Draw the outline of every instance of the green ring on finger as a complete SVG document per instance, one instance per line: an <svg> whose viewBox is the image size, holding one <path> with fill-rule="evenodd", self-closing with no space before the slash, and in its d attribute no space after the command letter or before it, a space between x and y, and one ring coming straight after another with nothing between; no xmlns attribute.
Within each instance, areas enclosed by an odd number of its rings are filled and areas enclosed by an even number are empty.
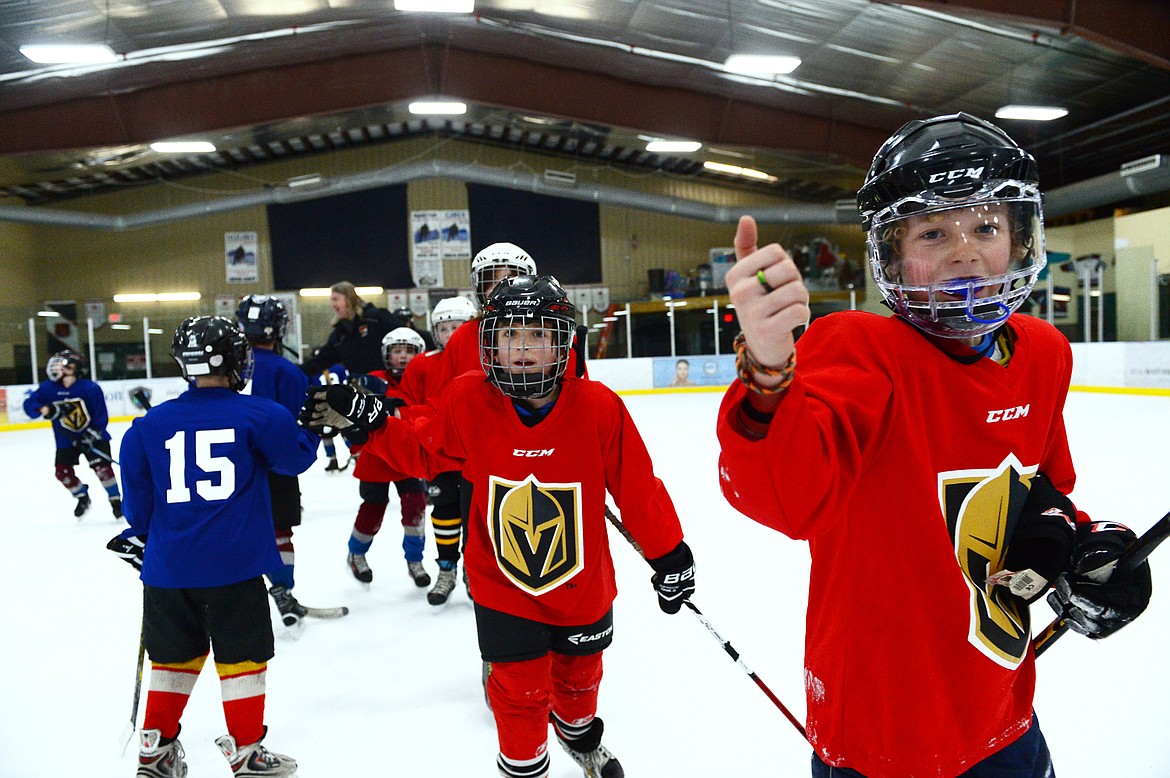
<svg viewBox="0 0 1170 778"><path fill-rule="evenodd" d="M768 282L763 269L759 269L756 274L756 279L763 288L766 294L775 290Z"/></svg>

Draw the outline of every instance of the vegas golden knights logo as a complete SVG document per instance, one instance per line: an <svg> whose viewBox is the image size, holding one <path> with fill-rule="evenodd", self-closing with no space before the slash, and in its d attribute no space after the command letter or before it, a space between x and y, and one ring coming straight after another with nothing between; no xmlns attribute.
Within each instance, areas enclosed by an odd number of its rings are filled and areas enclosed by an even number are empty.
<svg viewBox="0 0 1170 778"><path fill-rule="evenodd" d="M575 576L583 567L581 532L581 503L580 484L543 484L530 476L519 484L494 477L490 478L488 500L488 520L492 543L498 566L517 586L537 596Z"/></svg>
<svg viewBox="0 0 1170 778"><path fill-rule="evenodd" d="M74 432L79 432L85 429L90 423L91 419L84 399L75 397L65 400L68 409L63 415L59 417L59 421L64 428Z"/></svg>
<svg viewBox="0 0 1170 778"><path fill-rule="evenodd" d="M1031 480L1038 468L1026 469L1010 454L995 470L953 471L939 475L939 496L958 562L971 593L971 617L968 639L977 649L1002 666L1013 669L1025 658L1030 637L1029 611L1022 600L1008 593L1007 587L988 585L987 577L1003 569L1008 544L1027 496Z"/></svg>

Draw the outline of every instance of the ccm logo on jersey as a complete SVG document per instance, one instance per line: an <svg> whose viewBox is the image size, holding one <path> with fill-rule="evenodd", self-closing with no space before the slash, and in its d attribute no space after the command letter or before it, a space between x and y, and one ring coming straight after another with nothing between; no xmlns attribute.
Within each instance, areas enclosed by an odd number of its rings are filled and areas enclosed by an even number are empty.
<svg viewBox="0 0 1170 778"><path fill-rule="evenodd" d="M984 167L976 168L963 168L932 174L929 177L928 181L932 184L936 184L945 181L952 181L963 178L979 179L983 177Z"/></svg>
<svg viewBox="0 0 1170 778"><path fill-rule="evenodd" d="M986 422L991 423L1016 419L1025 417L1029 414L1030 404L1006 409L989 411Z"/></svg>
<svg viewBox="0 0 1170 778"><path fill-rule="evenodd" d="M555 449L552 448L548 449L538 449L534 450L514 449L513 452L513 456L518 457L525 457L529 458L550 456L554 453Z"/></svg>

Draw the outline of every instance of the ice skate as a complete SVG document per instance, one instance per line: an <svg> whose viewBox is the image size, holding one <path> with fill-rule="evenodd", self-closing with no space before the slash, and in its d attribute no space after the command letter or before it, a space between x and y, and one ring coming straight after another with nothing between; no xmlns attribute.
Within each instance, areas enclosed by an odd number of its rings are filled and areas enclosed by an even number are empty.
<svg viewBox="0 0 1170 778"><path fill-rule="evenodd" d="M466 565L465 565L462 572L462 580L465 590L467 596L469 601L473 601L471 594L469 581L467 572Z"/></svg>
<svg viewBox="0 0 1170 778"><path fill-rule="evenodd" d="M437 606L446 603L456 584L456 575L454 563L444 561L439 563L440 568L435 585L427 594L428 602L432 605Z"/></svg>
<svg viewBox="0 0 1170 778"><path fill-rule="evenodd" d="M110 498L110 504L113 515L116 520L123 518L122 501L120 497L113 498Z"/></svg>
<svg viewBox="0 0 1170 778"><path fill-rule="evenodd" d="M366 561L365 554L358 554L350 553L347 558L349 567L356 580L364 584L367 588L372 581L372 571Z"/></svg>
<svg viewBox="0 0 1170 778"><path fill-rule="evenodd" d="M88 493L83 493L78 496L78 500L73 513L76 518L81 519L86 512L88 511L92 503L91 499L88 495Z"/></svg>
<svg viewBox="0 0 1170 778"><path fill-rule="evenodd" d="M426 571L421 561L407 561L408 573L417 587L424 588L431 584L431 577Z"/></svg>
<svg viewBox="0 0 1170 778"><path fill-rule="evenodd" d="M282 623L291 630L299 632L299 628L303 628L302 620L307 614L307 609L301 605L288 588L277 583L268 590L273 598L281 615Z"/></svg>
<svg viewBox="0 0 1170 778"><path fill-rule="evenodd" d="M325 468L325 472L333 473L340 472L342 470L339 466L338 461L336 457L331 457L326 467Z"/></svg>
<svg viewBox="0 0 1170 778"><path fill-rule="evenodd" d="M224 735L215 741L231 766L234 775L238 778L262 778L268 776L294 776L297 769L297 762L290 757L267 750L260 741L244 747L238 747L234 738L229 735Z"/></svg>
<svg viewBox="0 0 1170 778"><path fill-rule="evenodd" d="M177 737L164 744L160 729L147 729L140 731L139 767L136 774L137 778L184 778L187 774L187 768L183 758L185 754Z"/></svg>
<svg viewBox="0 0 1170 778"><path fill-rule="evenodd" d="M583 770L585 778L624 778L624 771L617 758L600 743L604 727L602 720L595 717L583 735L571 741L562 737L559 726L553 725L557 740L564 749Z"/></svg>

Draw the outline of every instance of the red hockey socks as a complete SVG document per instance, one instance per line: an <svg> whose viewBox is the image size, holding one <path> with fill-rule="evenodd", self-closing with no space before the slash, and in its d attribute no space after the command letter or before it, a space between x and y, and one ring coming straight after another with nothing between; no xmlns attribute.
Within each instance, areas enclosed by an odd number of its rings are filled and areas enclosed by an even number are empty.
<svg viewBox="0 0 1170 778"><path fill-rule="evenodd" d="M164 739L173 739L178 735L180 719L202 668L207 658L206 654L187 662L181 663L152 663L143 726L143 730L158 729Z"/></svg>
<svg viewBox="0 0 1170 778"><path fill-rule="evenodd" d="M223 705L228 732L240 748L258 742L264 735L264 715L267 662L260 663L245 661L231 664L215 663L220 679Z"/></svg>

